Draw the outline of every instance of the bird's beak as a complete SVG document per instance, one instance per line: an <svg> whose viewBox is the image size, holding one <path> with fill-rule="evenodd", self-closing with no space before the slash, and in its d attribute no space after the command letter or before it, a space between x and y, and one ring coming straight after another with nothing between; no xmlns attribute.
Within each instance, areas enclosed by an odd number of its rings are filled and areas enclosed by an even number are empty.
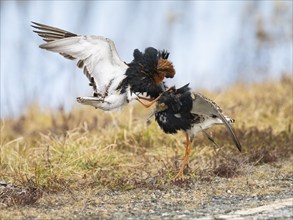
<svg viewBox="0 0 293 220"><path fill-rule="evenodd" d="M150 113L150 114L147 118L146 120L147 124L151 124L150 123L151 118L155 115L157 111L155 109L154 111Z"/></svg>
<svg viewBox="0 0 293 220"><path fill-rule="evenodd" d="M162 90L165 91L166 90L164 85L161 81L160 85Z"/></svg>

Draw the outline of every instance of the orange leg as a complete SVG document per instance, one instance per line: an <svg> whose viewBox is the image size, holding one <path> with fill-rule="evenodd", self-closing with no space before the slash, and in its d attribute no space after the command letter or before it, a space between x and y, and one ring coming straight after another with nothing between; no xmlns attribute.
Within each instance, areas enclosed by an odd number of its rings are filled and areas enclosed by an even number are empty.
<svg viewBox="0 0 293 220"><path fill-rule="evenodd" d="M140 100L153 101L154 99L141 96L137 96Z"/></svg>
<svg viewBox="0 0 293 220"><path fill-rule="evenodd" d="M189 156L191 149L191 143L188 133L186 133L186 140L185 155L182 161L182 163L178 173L177 174L174 179L175 180L183 177L183 172L185 167L188 162Z"/></svg>
<svg viewBox="0 0 293 220"><path fill-rule="evenodd" d="M141 98L137 98L137 102L138 100L144 107L148 108L152 106L160 97L159 95L157 98L151 101L147 104L143 103L140 99Z"/></svg>
<svg viewBox="0 0 293 220"><path fill-rule="evenodd" d="M169 87L169 88L160 94L157 98L153 99L145 97L137 96L137 101L139 101L144 107L148 108L152 106L162 95L164 93L170 90L172 87ZM141 100L141 99L144 100L149 101L149 103L147 104L143 103Z"/></svg>

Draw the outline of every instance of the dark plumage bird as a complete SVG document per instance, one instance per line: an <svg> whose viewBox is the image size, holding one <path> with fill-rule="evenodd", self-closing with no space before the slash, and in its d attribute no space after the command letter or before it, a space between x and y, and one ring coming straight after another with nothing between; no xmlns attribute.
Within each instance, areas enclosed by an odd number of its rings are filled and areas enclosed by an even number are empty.
<svg viewBox="0 0 293 220"><path fill-rule="evenodd" d="M59 53L66 58L73 60L78 60L77 66L83 69L83 72L88 79L89 83L93 90L93 96L85 97L78 97L77 101L82 104L90 105L100 109L108 111L122 107L134 99L138 99L141 103L147 107L154 103L156 98L165 90L165 86L163 82L164 78L173 78L175 71L173 65L168 59L169 53L166 51L160 51L151 47L145 49L144 54L135 48L133 55L134 57L133 61L127 64L121 60L117 52L113 41L107 38L100 36L95 36L79 35L57 28L33 22L32 22L34 30L46 43L40 45L40 48ZM149 104L143 104L139 98L149 101ZM145 95L149 97L141 97L135 95Z"/></svg>
<svg viewBox="0 0 293 220"><path fill-rule="evenodd" d="M183 159L181 167L175 179L182 176L185 165L187 164L191 148L191 143L196 134L216 124L224 124L238 150L241 151L241 145L233 129L230 124L234 122L234 120L223 114L221 108L216 103L200 94L191 92L188 84L178 89L171 87L168 91L164 92L158 100L156 106L154 113L156 121L165 133L175 133L180 130L183 130L186 134L186 146L185 155Z"/></svg>

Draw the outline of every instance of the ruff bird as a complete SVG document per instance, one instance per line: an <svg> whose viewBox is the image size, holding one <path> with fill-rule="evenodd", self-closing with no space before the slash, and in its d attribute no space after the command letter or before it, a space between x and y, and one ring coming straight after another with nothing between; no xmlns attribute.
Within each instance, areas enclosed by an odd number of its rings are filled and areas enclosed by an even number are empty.
<svg viewBox="0 0 293 220"><path fill-rule="evenodd" d="M93 91L93 95L88 97L77 97L77 101L82 104L89 105L107 111L121 108L134 99L136 99L146 107L151 106L159 97L161 93L165 91L164 78L173 78L175 74L173 64L168 59L170 53L164 50L160 51L151 47L145 49L144 53L135 48L133 55L134 59L128 64L121 60L118 54L113 41L107 38L101 36L87 35L79 35L57 28L34 22L32 22L33 31L43 38L46 43L40 45L39 47L53 52L56 52L71 60L77 60L77 66L82 69L84 74L88 79ZM150 103L145 104L140 100L145 100Z"/></svg>
<svg viewBox="0 0 293 220"><path fill-rule="evenodd" d="M165 133L177 133L179 130L183 130L186 134L186 140L185 155L178 173L175 177L175 179L182 177L185 166L188 162L189 156L191 149L191 142L198 132L203 132L208 135L204 130L216 124L224 124L234 143L240 152L241 150L241 145L233 129L230 124L234 123L234 120L224 115L220 107L216 103L200 94L191 92L188 84L178 89L172 87L167 91L161 95L157 101L155 109L153 113L158 124ZM214 142L210 136L208 136L210 140Z"/></svg>

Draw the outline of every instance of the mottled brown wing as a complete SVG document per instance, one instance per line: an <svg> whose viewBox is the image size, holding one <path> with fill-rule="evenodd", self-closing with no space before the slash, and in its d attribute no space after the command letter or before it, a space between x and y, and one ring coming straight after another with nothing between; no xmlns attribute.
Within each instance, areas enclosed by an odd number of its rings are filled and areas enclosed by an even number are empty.
<svg viewBox="0 0 293 220"><path fill-rule="evenodd" d="M193 106L191 112L191 113L195 114L211 116L216 116L221 119L223 123L227 129L236 147L237 147L240 152L241 150L241 145L234 131L234 130L223 114L221 108L215 103L211 100L198 93L192 93L193 102Z"/></svg>

